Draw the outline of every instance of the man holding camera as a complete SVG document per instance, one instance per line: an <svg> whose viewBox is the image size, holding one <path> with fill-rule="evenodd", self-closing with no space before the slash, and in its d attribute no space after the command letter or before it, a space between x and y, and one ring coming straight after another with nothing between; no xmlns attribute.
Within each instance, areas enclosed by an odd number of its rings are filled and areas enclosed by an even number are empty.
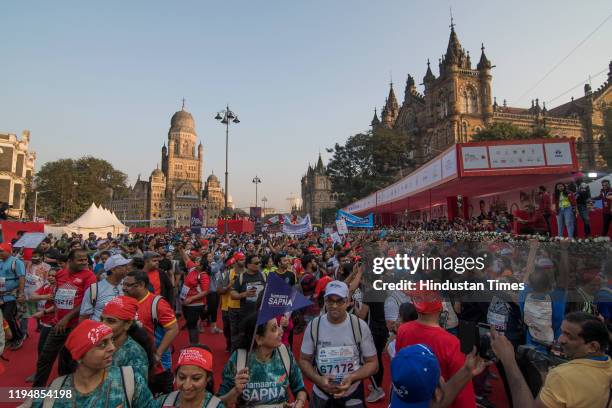
<svg viewBox="0 0 612 408"><path fill-rule="evenodd" d="M516 362L514 348L505 336L498 334L493 328L491 332L492 348L504 367L512 394L514 405L523 408L585 408L608 407L612 398L612 362L605 353L609 342L609 334L605 324L595 317L583 312L575 312L567 315L562 323L559 342L569 361L550 370L543 386L535 400Z"/></svg>

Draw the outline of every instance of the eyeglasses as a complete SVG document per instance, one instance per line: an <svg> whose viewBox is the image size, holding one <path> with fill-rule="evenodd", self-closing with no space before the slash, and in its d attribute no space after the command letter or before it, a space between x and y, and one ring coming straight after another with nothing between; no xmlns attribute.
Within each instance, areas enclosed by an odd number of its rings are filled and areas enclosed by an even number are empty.
<svg viewBox="0 0 612 408"><path fill-rule="evenodd" d="M139 282L130 283L124 282L122 283L124 284L122 284L124 288L131 288L137 285L138 285Z"/></svg>
<svg viewBox="0 0 612 408"><path fill-rule="evenodd" d="M345 303L345 299L332 300L331 298L325 298L325 304L331 306L340 306L344 304Z"/></svg>

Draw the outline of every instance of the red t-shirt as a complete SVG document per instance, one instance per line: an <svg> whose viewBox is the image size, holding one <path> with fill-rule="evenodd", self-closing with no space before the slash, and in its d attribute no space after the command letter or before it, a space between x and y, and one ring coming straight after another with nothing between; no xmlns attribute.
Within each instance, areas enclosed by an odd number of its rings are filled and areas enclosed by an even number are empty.
<svg viewBox="0 0 612 408"><path fill-rule="evenodd" d="M440 364L441 374L445 381L448 381L457 371L463 367L466 358L460 350L460 344L459 339L440 327L426 326L416 321L412 321L400 325L397 336L396 345L396 352L406 346L418 344L423 344L429 347L436 356ZM450 406L454 408L476 408L475 396L472 382L469 382L457 396L454 401Z"/></svg>
<svg viewBox="0 0 612 408"><path fill-rule="evenodd" d="M181 291L180 297L182 301L188 297L194 296L202 292L207 292L210 287L210 278L206 272L200 272L193 268L186 276L184 281L184 285ZM189 306L193 306L202 305L206 304L206 296L198 300L189 304ZM200 289L198 291L198 284ZM199 276L199 283L198 280L198 274Z"/></svg>
<svg viewBox="0 0 612 408"><path fill-rule="evenodd" d="M156 349L165 333L165 329L177 322L176 317L174 312L168 302L162 298L157 302L157 318L159 326L155 327L152 318L151 309L155 295L149 292L145 297L138 302L137 320L141 322L143 327L147 332L152 340ZM162 372L166 369L170 368L171 364L171 358L169 348L162 357L162 365L158 364L155 368L156 373Z"/></svg>
<svg viewBox="0 0 612 408"><path fill-rule="evenodd" d="M97 281L96 277L92 271L88 269L82 270L73 274L67 269L62 269L56 273L56 289L54 302L55 306L55 322L58 322L75 308L79 308L82 302L83 297L86 290L89 286ZM78 324L79 314L77 313L65 327L72 328Z"/></svg>
<svg viewBox="0 0 612 408"><path fill-rule="evenodd" d="M35 294L40 295L47 295L53 293L55 287L47 283L40 288L35 291ZM53 312L48 314L44 314L40 319L40 323L50 326L54 324L54 316ZM55 305L53 300L46 300L44 305L44 309L47 309Z"/></svg>
<svg viewBox="0 0 612 408"><path fill-rule="evenodd" d="M152 270L148 272L147 273L149 281L153 288L153 293L156 295L161 295L161 286L159 273L161 273L157 270Z"/></svg>
<svg viewBox="0 0 612 408"><path fill-rule="evenodd" d="M329 276L324 276L318 280L315 289L314 296L317 298L325 291L327 284L333 280L334 279Z"/></svg>

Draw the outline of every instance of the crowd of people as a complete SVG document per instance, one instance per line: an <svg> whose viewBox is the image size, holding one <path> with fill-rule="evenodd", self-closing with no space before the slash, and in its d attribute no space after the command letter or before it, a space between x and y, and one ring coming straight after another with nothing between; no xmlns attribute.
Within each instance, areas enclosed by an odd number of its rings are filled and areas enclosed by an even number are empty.
<svg viewBox="0 0 612 408"><path fill-rule="evenodd" d="M0 243L0 298L6 336L0 336L0 351L6 346L17 354L34 329L39 332L36 363L28 380L36 390L71 391L71 398L38 397L25 402L23 406L46 407L214 407L218 406L277 407L360 407L388 399L392 407L490 407L495 378L500 376L509 402L517 407L609 407L612 376L609 339L612 320L612 250L609 242L560 242L491 231L437 228L391 229L348 233L339 241L317 231L297 238L280 234L200 235L178 231L161 234L47 237L34 250L13 248L10 243ZM433 264L416 271L390 269L378 276L370 268L372 257L401 255L438 257L442 259L479 256L486 260L484 268L456 274ZM313 303L309 307L256 324L266 282L274 274ZM378 278L391 285L409 279L418 282L428 280L477 283L495 279L508 284L507 289L479 292L416 290L376 291L371 283ZM492 355L486 353L484 344L465 350L465 325L486 328ZM556 358L564 363L546 367L537 380L525 374L535 365L523 358L527 354L549 361ZM206 341L213 336L223 336L227 354L212 352ZM224 361L221 385L214 384L213 363L217 358ZM179 350L174 347L180 330L188 331L189 345ZM385 365L390 368L391 384L384 382ZM59 377L50 378L57 359Z"/></svg>

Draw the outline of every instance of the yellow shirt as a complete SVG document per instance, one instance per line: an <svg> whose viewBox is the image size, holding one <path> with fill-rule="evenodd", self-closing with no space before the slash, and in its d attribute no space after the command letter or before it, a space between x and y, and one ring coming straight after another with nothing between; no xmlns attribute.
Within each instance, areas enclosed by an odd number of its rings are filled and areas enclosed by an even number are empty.
<svg viewBox="0 0 612 408"><path fill-rule="evenodd" d="M231 285L230 289L226 294L222 295L222 299L223 298L225 298L226 310L231 309L239 309L240 307L240 300L235 300L231 299L231 295L230 294L233 288L234 282L236 280L237 274L234 268L230 272L230 279ZM222 300L222 307L223 305L223 299Z"/></svg>
<svg viewBox="0 0 612 408"><path fill-rule="evenodd" d="M609 357L606 361L600 361L589 359L576 359L553 368L548 374L539 395L542 402L549 408L603 408L608 400L612 381L612 362Z"/></svg>

